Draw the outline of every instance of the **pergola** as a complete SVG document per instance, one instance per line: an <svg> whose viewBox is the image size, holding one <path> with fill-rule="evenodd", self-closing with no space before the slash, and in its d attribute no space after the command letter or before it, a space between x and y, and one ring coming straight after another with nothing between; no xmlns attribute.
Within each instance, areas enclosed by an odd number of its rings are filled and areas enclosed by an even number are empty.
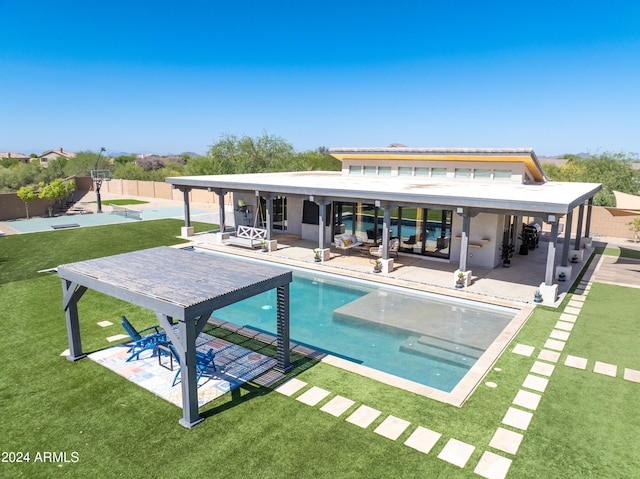
<svg viewBox="0 0 640 479"><path fill-rule="evenodd" d="M63 289L63 307L65 311L70 353L67 359L76 361L86 356L82 350L77 303L87 290L91 289L154 311L162 327L181 356L183 416L179 422L189 429L203 420L199 415L196 377L196 339L215 310L272 289L277 289L277 369L284 372L290 370L289 347L289 284L292 280L292 272L274 267L237 261L170 247L160 247L58 266ZM173 329L177 321L177 331Z"/></svg>

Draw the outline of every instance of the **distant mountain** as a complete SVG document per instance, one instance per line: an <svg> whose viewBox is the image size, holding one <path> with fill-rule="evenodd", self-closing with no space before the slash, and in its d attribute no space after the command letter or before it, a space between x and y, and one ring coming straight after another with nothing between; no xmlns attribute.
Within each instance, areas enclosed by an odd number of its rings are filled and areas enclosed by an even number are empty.
<svg viewBox="0 0 640 479"><path fill-rule="evenodd" d="M129 152L117 151L107 151L108 156L115 158L121 156L132 156L140 155L144 153L137 152L132 152L134 153ZM152 154L155 156L183 156L187 155L193 157L201 156L202 155L194 152L184 152L179 154L175 154L171 153L161 155L149 152L143 152L146 154Z"/></svg>

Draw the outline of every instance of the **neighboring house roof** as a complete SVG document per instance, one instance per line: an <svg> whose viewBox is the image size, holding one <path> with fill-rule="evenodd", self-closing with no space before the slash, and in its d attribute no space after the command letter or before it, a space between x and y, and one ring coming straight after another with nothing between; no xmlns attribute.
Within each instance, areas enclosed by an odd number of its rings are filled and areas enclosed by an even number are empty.
<svg viewBox="0 0 640 479"><path fill-rule="evenodd" d="M52 150L48 150L44 152L38 156L39 158L50 157L64 157L68 159L75 158L76 154L71 152L64 151L62 147L58 149Z"/></svg>
<svg viewBox="0 0 640 479"><path fill-rule="evenodd" d="M394 146L381 148L333 148L329 150L330 154L341 161L348 159L410 160L450 161L497 162L516 162L523 163L531 176L537 182L544 182L548 180L533 149L529 148L420 148L398 147Z"/></svg>
<svg viewBox="0 0 640 479"><path fill-rule="evenodd" d="M0 152L0 159L13 159L24 160L28 160L31 158L27 155L21 154L22 153L8 152Z"/></svg>

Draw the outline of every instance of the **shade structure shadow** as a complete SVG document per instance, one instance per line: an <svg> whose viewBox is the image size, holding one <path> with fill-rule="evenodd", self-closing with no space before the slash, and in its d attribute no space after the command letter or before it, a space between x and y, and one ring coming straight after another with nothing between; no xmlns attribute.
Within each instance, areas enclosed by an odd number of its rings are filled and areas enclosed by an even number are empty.
<svg viewBox="0 0 640 479"><path fill-rule="evenodd" d="M196 343L197 350L206 353L211 347L216 354L215 361L216 371L209 367L203 374L198 384L198 407L202 407L219 397L272 368L278 363L275 359L215 337L201 333ZM172 371L170 357L153 355L153 351L146 351L140 355L140 359L127 362L129 346L125 343L89 354L89 358L160 397L177 406L182 408L182 388L179 383L171 386L179 365L174 358Z"/></svg>

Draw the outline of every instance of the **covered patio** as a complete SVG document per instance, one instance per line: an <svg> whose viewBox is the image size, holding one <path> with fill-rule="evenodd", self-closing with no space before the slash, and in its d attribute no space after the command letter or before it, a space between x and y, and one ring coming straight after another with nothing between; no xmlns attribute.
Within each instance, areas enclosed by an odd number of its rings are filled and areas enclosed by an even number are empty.
<svg viewBox="0 0 640 479"><path fill-rule="evenodd" d="M185 250L167 247L166 246L58 266L63 289L63 307L65 311L69 345L69 360L76 361L87 355L82 351L78 304L84 293L91 289L153 311L182 360L181 375L183 417L179 421L184 427L191 428L203 420L199 415L196 375L196 339L215 310L272 289L277 289L277 369L284 372L290 370L289 347L289 285L292 280L292 272L264 265L250 265L231 260L195 254Z"/></svg>

